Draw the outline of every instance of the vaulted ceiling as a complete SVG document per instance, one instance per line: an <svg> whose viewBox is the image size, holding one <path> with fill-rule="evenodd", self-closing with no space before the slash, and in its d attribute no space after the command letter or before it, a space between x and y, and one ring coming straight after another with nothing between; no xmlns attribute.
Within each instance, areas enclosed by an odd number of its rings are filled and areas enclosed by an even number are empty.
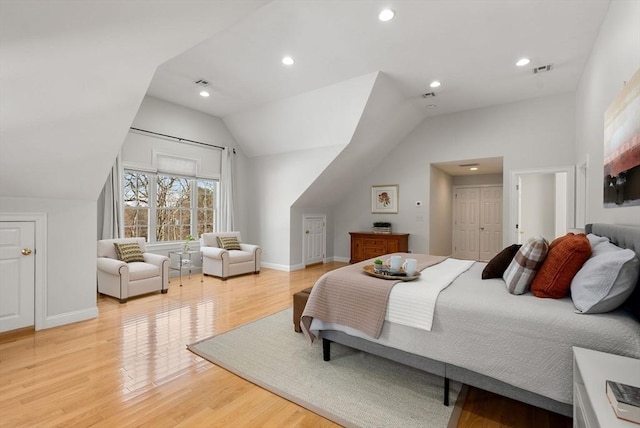
<svg viewBox="0 0 640 428"><path fill-rule="evenodd" d="M223 118L248 156L266 155L318 143L317 139L295 141L295 134L266 144L263 135L274 125L263 119L286 100L378 71L384 75L384 94L373 86L365 111L384 111L384 100L401 99L424 117L575 90L597 32L608 7L609 0L516 1L508 0L394 0L390 1L340 0L97 1L41 1L1 0L0 5L0 196L82 199L96 198L145 93ZM194 81L198 79L211 81L212 96L206 99L198 97ZM395 10L396 18L386 23L376 19L380 10L387 6ZM406 133L400 117L384 131L396 129L396 140ZM529 67L517 68L513 63L523 55L533 60ZM533 67L552 64L551 72L534 74ZM286 67L280 61L284 55L292 55L296 64ZM430 89L432 79L442 81L441 88ZM326 141L321 144L347 144L351 141ZM426 99L420 95L434 90L436 96ZM254 126L253 132L242 133L237 130ZM360 125L357 136L367 133Z"/></svg>
<svg viewBox="0 0 640 428"><path fill-rule="evenodd" d="M609 4L608 0L517 1L507 0L395 0L390 1L364 0L273 0L216 36L182 53L159 67L149 88L148 94L224 118L232 118L236 128L253 129L252 135L244 134L237 139L249 155L278 153L295 143L298 149L304 149L304 142L281 139L266 146L261 138L268 129L255 128L256 110L266 110L264 106L287 98L378 71L388 76L401 97L413 103L424 117L512 102L575 90L589 53ZM205 99L198 95L199 89L193 82L202 78L210 83L211 96ZM387 22L378 20L378 13L387 6L395 11L395 18ZM514 62L523 57L530 57L531 63L524 67L516 67ZM292 66L282 65L281 60L287 54L296 61ZM533 74L534 68L551 64L551 71ZM437 79L442 85L434 90L428 85ZM434 92L436 97L423 98L422 94Z"/></svg>

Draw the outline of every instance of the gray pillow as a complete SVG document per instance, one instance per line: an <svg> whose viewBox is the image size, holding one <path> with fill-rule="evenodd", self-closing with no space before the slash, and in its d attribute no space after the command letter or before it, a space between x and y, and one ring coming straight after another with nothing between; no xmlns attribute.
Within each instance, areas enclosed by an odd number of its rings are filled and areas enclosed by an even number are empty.
<svg viewBox="0 0 640 428"><path fill-rule="evenodd" d="M508 290L512 294L522 294L528 291L535 275L542 265L547 255L549 244L542 236L537 238L532 238L519 249L504 273L503 278Z"/></svg>
<svg viewBox="0 0 640 428"><path fill-rule="evenodd" d="M579 312L589 314L602 313L614 310L623 304L633 291L637 283L640 266L640 262L634 252L629 249L622 249L609 242L598 243L594 248L591 256L574 277L571 284L571 295L574 305Z"/></svg>

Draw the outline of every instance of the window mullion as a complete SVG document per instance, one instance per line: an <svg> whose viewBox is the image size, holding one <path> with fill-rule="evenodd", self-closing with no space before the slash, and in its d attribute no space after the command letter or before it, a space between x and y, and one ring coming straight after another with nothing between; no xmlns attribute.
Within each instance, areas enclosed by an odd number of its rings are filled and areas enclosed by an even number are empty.
<svg viewBox="0 0 640 428"><path fill-rule="evenodd" d="M158 176L155 174L150 174L149 195L149 210L150 208L149 217L149 242L156 242L156 238L157 230L156 232L157 204L157 194Z"/></svg>
<svg viewBox="0 0 640 428"><path fill-rule="evenodd" d="M198 224L197 226L198 218L198 180L195 178L191 180L191 199L190 234L195 237L200 238L197 236Z"/></svg>

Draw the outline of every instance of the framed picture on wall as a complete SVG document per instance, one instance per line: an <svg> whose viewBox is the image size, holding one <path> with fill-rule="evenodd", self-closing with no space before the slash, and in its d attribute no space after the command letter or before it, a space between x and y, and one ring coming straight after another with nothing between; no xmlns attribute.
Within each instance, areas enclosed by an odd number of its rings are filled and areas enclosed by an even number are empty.
<svg viewBox="0 0 640 428"><path fill-rule="evenodd" d="M398 213L398 191L399 193L398 185L375 185L371 187L371 213Z"/></svg>
<svg viewBox="0 0 640 428"><path fill-rule="evenodd" d="M611 104L605 113L604 122L604 184L604 207L608 208L640 205L640 68L626 84L618 96Z"/></svg>

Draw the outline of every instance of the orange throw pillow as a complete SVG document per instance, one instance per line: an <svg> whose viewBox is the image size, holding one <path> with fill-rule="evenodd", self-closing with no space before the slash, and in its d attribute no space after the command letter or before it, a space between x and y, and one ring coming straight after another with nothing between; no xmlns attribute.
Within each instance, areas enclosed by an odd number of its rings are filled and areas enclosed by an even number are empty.
<svg viewBox="0 0 640 428"><path fill-rule="evenodd" d="M573 278L590 256L591 254L591 245L585 234L576 234L570 233L562 237L559 237L550 244L548 253L546 259L534 278L531 287L531 291L536 297L553 298L561 298L567 295Z"/></svg>

